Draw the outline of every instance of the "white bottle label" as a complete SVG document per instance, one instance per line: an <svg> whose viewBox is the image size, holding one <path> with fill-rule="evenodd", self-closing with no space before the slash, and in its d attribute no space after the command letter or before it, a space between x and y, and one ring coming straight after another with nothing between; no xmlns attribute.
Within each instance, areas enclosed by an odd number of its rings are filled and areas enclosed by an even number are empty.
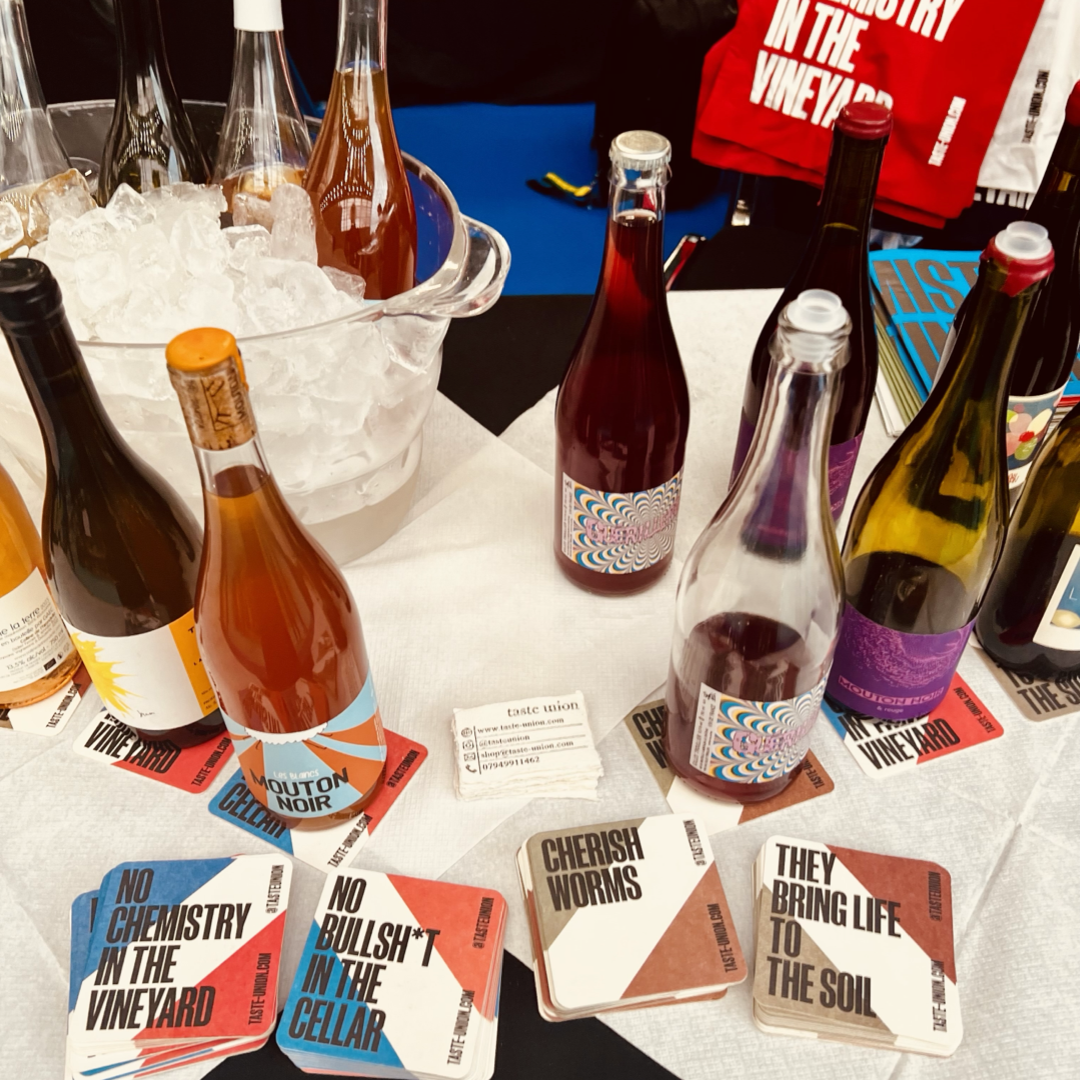
<svg viewBox="0 0 1080 1080"><path fill-rule="evenodd" d="M1032 639L1035 644L1056 650L1080 653L1080 543L1073 549L1059 578L1049 602Z"/></svg>
<svg viewBox="0 0 1080 1080"><path fill-rule="evenodd" d="M193 611L189 612L170 624L144 633L121 637L91 635L68 623L68 628L95 687L110 712L132 728L154 731L183 727L212 713L218 706L196 644Z"/></svg>
<svg viewBox="0 0 1080 1080"><path fill-rule="evenodd" d="M809 746L811 732L817 719L827 680L823 679L817 686L791 699L772 701L749 701L731 697L702 683L700 687L689 763L701 772L730 782L752 784L775 780L791 772L803 759Z"/></svg>
<svg viewBox="0 0 1080 1080"><path fill-rule="evenodd" d="M35 566L25 580L0 599L0 690L9 691L23 688L44 677L71 654L72 646L40 572Z"/></svg>

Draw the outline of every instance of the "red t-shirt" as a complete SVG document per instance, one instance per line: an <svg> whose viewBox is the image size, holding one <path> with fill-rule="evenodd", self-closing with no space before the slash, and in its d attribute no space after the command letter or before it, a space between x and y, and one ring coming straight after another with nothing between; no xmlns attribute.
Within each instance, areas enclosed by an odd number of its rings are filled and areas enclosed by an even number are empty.
<svg viewBox="0 0 1080 1080"><path fill-rule="evenodd" d="M833 125L840 108L849 100L877 100L893 109L894 126L882 167L877 203L881 209L932 225L954 216L971 203L980 165L1042 4L1039 0L766 0L741 0L737 26L711 50L705 61L693 151L697 158L715 166L823 182Z"/></svg>

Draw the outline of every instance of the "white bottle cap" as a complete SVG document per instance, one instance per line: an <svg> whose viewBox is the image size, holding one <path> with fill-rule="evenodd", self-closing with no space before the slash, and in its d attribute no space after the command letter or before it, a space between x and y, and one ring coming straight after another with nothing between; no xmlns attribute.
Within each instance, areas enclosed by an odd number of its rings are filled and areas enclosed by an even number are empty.
<svg viewBox="0 0 1080 1080"><path fill-rule="evenodd" d="M835 293L820 289L811 289L802 292L786 306L786 314L793 327L800 330L817 333L832 333L842 328L848 320L848 315L840 299Z"/></svg>
<svg viewBox="0 0 1080 1080"><path fill-rule="evenodd" d="M1047 229L1043 226L1030 221L1014 221L996 235L995 242L997 248L1004 256L1024 260L1037 260L1045 258L1051 252L1052 248Z"/></svg>
<svg viewBox="0 0 1080 1080"><path fill-rule="evenodd" d="M249 31L280 31L284 29L283 22L281 0L233 0L235 29Z"/></svg>
<svg viewBox="0 0 1080 1080"><path fill-rule="evenodd" d="M672 150L668 139L654 132L642 130L634 130L620 134L612 141L609 151L609 158L617 168L636 171L653 170L665 166L670 162Z"/></svg>

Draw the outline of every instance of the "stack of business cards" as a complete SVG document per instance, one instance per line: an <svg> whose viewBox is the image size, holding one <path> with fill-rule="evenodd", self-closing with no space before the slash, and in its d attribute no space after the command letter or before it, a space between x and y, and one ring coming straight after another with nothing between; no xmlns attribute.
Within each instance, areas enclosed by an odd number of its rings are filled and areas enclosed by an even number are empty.
<svg viewBox="0 0 1080 1080"><path fill-rule="evenodd" d="M931 862L869 853L785 837L771 837L762 848L754 864L756 937L753 1009L755 1023L763 1032L829 1039L878 1048L949 1057L959 1045L963 1034L955 972L950 874Z"/></svg>
<svg viewBox="0 0 1080 1080"><path fill-rule="evenodd" d="M80 895L72 905L67 1070L70 1080L109 1080L144 1075L256 1049L265 1043L274 1026L277 1008L277 976L291 877L291 862L277 854L200 860L123 863L108 873L97 891Z"/></svg>
<svg viewBox="0 0 1080 1080"><path fill-rule="evenodd" d="M278 1029L277 1043L295 1065L306 1072L430 1080L488 1080L494 1071L498 997L507 904L497 891L359 870L342 870L328 875Z"/></svg>
<svg viewBox="0 0 1080 1080"><path fill-rule="evenodd" d="M454 711L453 729L457 766L457 792L464 799L523 797L597 798L597 785L604 771L588 723L583 693L579 692L559 697L541 697Z"/></svg>
<svg viewBox="0 0 1080 1080"><path fill-rule="evenodd" d="M530 919L539 1010L546 1020L564 1020L624 1009L722 997L729 986L744 981L747 971L712 852L701 824L693 816L665 815L533 835L518 852L518 867Z"/></svg>

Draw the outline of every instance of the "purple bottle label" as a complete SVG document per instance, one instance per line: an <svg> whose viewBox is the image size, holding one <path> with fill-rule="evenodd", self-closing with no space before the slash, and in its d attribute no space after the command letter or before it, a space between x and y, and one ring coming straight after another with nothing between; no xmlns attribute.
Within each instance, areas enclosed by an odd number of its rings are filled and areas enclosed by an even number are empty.
<svg viewBox="0 0 1080 1080"><path fill-rule="evenodd" d="M850 710L885 720L903 720L925 715L944 699L975 620L958 629L940 634L911 634L888 629L867 618L847 603L827 689L828 696Z"/></svg>
<svg viewBox="0 0 1080 1080"><path fill-rule="evenodd" d="M830 445L828 455L829 503L834 521L838 521L843 511L862 440L862 432L852 439L840 444ZM741 413L737 442L729 486L734 483L748 452L755 429Z"/></svg>

